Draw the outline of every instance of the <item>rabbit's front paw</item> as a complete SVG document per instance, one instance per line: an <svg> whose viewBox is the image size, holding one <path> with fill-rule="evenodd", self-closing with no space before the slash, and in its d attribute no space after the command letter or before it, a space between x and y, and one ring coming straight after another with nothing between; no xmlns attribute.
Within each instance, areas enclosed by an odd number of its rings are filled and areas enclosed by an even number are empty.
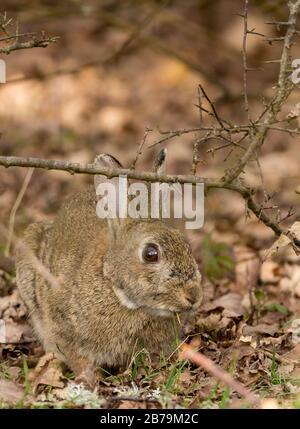
<svg viewBox="0 0 300 429"><path fill-rule="evenodd" d="M89 364L85 367L84 367L82 371L76 375L75 379L75 383L79 384L83 384L85 388L89 389L89 390L93 391L98 383L100 376L99 372L96 369L94 365L90 364Z"/></svg>

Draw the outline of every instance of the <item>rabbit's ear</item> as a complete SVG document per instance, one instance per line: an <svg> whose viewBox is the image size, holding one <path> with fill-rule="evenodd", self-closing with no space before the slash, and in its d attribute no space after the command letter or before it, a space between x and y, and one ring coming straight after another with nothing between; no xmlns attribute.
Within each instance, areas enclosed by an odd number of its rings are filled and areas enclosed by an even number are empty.
<svg viewBox="0 0 300 429"><path fill-rule="evenodd" d="M159 175L165 175L166 173L167 148L163 148L158 154L154 161L152 171L153 169L153 172ZM150 183L148 184L149 188L149 205L151 204L151 207L149 206L149 213L151 213L151 210L152 204L157 204L157 201L153 201L153 198L151 194L151 185ZM159 206L158 211L159 209L159 213L162 213L164 209L164 205L167 203L162 199L164 198L159 198L158 202Z"/></svg>
<svg viewBox="0 0 300 429"><path fill-rule="evenodd" d="M136 182L131 185L131 191L135 192L137 191L140 193L139 198L140 214L141 218L151 218L151 209L153 204L157 204L156 200L155 195L152 195L152 183L148 182ZM162 149L154 160L152 168L152 172L153 172L159 175L165 175L166 159L167 149ZM161 212L163 202L161 200L159 203L160 205L159 209ZM129 197L129 207L132 201ZM133 208L136 208L135 204ZM129 214L130 212L130 207L129 208Z"/></svg>
<svg viewBox="0 0 300 429"><path fill-rule="evenodd" d="M111 168L112 169L123 168L121 164L116 158L111 155L107 154L100 154L95 157L94 164L100 167L107 168L107 169ZM94 181L95 189L97 189L98 185L105 182L109 182L115 184L119 183L118 182L118 178L117 177L110 179L103 175L99 174L94 176Z"/></svg>
<svg viewBox="0 0 300 429"><path fill-rule="evenodd" d="M153 171L156 173L160 175L164 175L166 172L166 163L167 149L165 148L163 148L159 153L154 162L153 167Z"/></svg>
<svg viewBox="0 0 300 429"><path fill-rule="evenodd" d="M107 217L109 227L111 231L114 238L116 237L118 229L122 220L117 216L119 212L118 210L119 198L119 177L114 177L110 179L103 175L99 174L94 176L94 184L97 196L99 193L99 185L104 184L108 186L112 185L111 190L114 192L108 193L108 198L114 198L114 201L108 201L111 205L115 207L116 213L111 216ZM94 161L94 164L100 167L110 169L114 169L123 168L121 164L117 159L112 156L108 154L101 154L97 155Z"/></svg>

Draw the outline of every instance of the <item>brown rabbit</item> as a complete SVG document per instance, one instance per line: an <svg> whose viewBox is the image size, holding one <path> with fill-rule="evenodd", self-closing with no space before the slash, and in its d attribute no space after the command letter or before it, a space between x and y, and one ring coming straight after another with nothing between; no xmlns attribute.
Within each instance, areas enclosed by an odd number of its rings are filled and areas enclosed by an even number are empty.
<svg viewBox="0 0 300 429"><path fill-rule="evenodd" d="M188 314L198 309L202 299L201 278L196 262L184 237L176 230L169 227L160 220L144 219L115 219L108 222L96 216L96 194L94 186L72 197L64 204L53 223L33 223L25 232L25 242L43 264L58 281L58 286L51 284L36 271L30 258L23 249L17 252L17 282L20 293L28 309L32 324L46 351L54 353L78 374L93 366L125 366L136 351L145 348L151 353L170 353L175 349L178 332L176 313ZM97 156L97 164L106 167L120 167L119 162L109 155ZM107 180L104 176L96 176L95 183Z"/></svg>

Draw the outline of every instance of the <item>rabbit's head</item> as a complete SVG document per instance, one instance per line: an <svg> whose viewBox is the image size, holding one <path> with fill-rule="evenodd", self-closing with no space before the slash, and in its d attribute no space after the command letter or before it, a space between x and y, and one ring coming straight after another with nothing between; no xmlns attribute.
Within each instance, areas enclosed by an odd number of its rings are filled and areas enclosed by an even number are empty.
<svg viewBox="0 0 300 429"><path fill-rule="evenodd" d="M175 229L171 228L159 219L132 219L128 218L122 219L116 218L108 220L109 228L112 233L110 246L104 257L103 268L104 276L110 280L114 291L121 304L129 309L142 308L156 316L170 317L175 313L194 313L199 307L202 300L201 276L189 245L183 235ZM107 155L99 155L96 160L98 165L112 168L121 166L115 159ZM107 180L104 176L95 176L95 182L96 188L102 181Z"/></svg>

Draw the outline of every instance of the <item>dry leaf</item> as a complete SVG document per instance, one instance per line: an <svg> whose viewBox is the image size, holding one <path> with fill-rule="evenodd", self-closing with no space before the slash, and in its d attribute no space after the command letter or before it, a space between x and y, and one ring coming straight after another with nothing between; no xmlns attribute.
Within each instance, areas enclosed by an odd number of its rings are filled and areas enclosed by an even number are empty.
<svg viewBox="0 0 300 429"><path fill-rule="evenodd" d="M203 307L203 311L210 311L214 310L218 308L222 308L229 311L231 313L231 317L238 317L243 315L245 311L241 304L242 300L242 296L236 293L230 292L229 293L220 297L216 299L210 303L205 304Z"/></svg>
<svg viewBox="0 0 300 429"><path fill-rule="evenodd" d="M21 344L33 342L36 339L34 339L32 331L30 327L27 323L16 323L11 320L9 320L5 322L5 343L10 344Z"/></svg>
<svg viewBox="0 0 300 429"><path fill-rule="evenodd" d="M234 249L236 263L235 268L235 275L237 287L240 292L243 290L245 291L252 287L254 287L257 283L259 275L259 270L260 262L255 252L248 248L240 246L236 246Z"/></svg>
<svg viewBox="0 0 300 429"><path fill-rule="evenodd" d="M280 408L278 402L274 399L268 398L270 399L265 399L261 401L261 408L264 409L278 409Z"/></svg>
<svg viewBox="0 0 300 429"><path fill-rule="evenodd" d="M121 401L120 406L119 405L118 409L145 409L146 407L146 402L141 402L143 401L137 402L138 401L123 400L125 401Z"/></svg>
<svg viewBox="0 0 300 429"><path fill-rule="evenodd" d="M252 341L252 337L251 335L245 336L247 335L242 335L241 337L240 335L239 341L242 342L247 343L251 343Z"/></svg>
<svg viewBox="0 0 300 429"><path fill-rule="evenodd" d="M278 371L281 375L288 375L292 373L295 368L295 365L291 363L292 364L283 364L279 366Z"/></svg>
<svg viewBox="0 0 300 429"><path fill-rule="evenodd" d="M287 235L283 234L273 243L271 247L264 252L263 260L264 260L271 257L276 254L281 250L286 248L287 246L291 245L291 240ZM289 229L289 233L294 237L300 240L300 221L296 221ZM293 247L296 254L296 249L298 253L298 250Z"/></svg>
<svg viewBox="0 0 300 429"><path fill-rule="evenodd" d="M24 398L24 392L22 388L11 381L5 380L0 380L0 401L6 402L9 403L16 403L22 401Z"/></svg>
<svg viewBox="0 0 300 429"><path fill-rule="evenodd" d="M9 295L0 298L0 318L2 318L5 320L11 318L16 319L20 319L26 315L27 311L20 297L17 289L15 289L11 295Z"/></svg>
<svg viewBox="0 0 300 429"><path fill-rule="evenodd" d="M296 238L300 239L300 221L295 222L292 226L291 226L289 230Z"/></svg>
<svg viewBox="0 0 300 429"><path fill-rule="evenodd" d="M285 270L288 277L285 277L280 280L280 286L282 290L289 291L296 295L298 297L300 297L300 266L298 265L292 265L286 264Z"/></svg>
<svg viewBox="0 0 300 429"><path fill-rule="evenodd" d="M239 337L239 341L241 342L250 344L250 346L254 349L256 349L257 345L257 342L255 338L252 337L254 336L249 335L245 336L247 335L242 335Z"/></svg>
<svg viewBox="0 0 300 429"><path fill-rule="evenodd" d="M33 390L35 393L40 385L49 386L57 388L64 388L63 376L59 360L55 357L54 353L48 353L41 358L38 363L35 369L31 372L28 379L32 382Z"/></svg>
<svg viewBox="0 0 300 429"><path fill-rule="evenodd" d="M265 337L260 339L260 345L263 346L263 345L270 346L268 345L274 346L278 346L285 342L287 337L287 335L285 334L278 337Z"/></svg>
<svg viewBox="0 0 300 429"><path fill-rule="evenodd" d="M276 284L280 279L280 266L276 263L270 260L268 260L263 263L261 267L260 274L260 278L263 283L267 283Z"/></svg>
<svg viewBox="0 0 300 429"><path fill-rule="evenodd" d="M300 377L300 341L293 349L283 355L283 358L291 361L291 364L285 364L280 366L279 370L280 372L288 370L290 371L288 373L291 379L291 382L293 382L293 378L297 383L299 381Z"/></svg>
<svg viewBox="0 0 300 429"><path fill-rule="evenodd" d="M211 331L215 330L218 328L220 320L221 320L221 315L219 314L211 314L207 316L197 319L196 325L197 324L198 325L200 329L208 332Z"/></svg>
<svg viewBox="0 0 300 429"><path fill-rule="evenodd" d="M278 251L290 244L290 240L286 235L282 234L272 245L271 247L264 252L263 253L263 259L264 261L269 258L270 258L276 254L278 253Z"/></svg>
<svg viewBox="0 0 300 429"><path fill-rule="evenodd" d="M271 336L275 336L273 335L278 332L278 325L276 324L270 325L261 323L255 326L245 326L243 329L243 334L245 335L262 334L266 334Z"/></svg>

